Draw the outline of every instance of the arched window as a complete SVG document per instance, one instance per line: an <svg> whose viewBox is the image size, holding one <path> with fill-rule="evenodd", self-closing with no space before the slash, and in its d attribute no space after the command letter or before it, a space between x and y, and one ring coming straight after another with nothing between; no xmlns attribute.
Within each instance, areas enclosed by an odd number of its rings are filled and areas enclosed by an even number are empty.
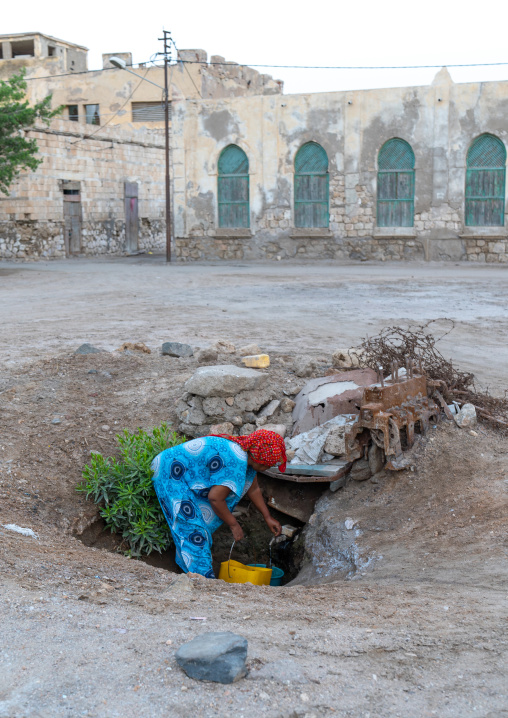
<svg viewBox="0 0 508 718"><path fill-rule="evenodd" d="M295 158L294 198L295 204L295 226L308 228L317 227L329 227L329 190L328 159L325 149L315 142L309 142L301 147L298 151Z"/></svg>
<svg viewBox="0 0 508 718"><path fill-rule="evenodd" d="M235 145L230 145L222 150L218 163L218 193L219 227L224 228L246 228L250 227L249 218L249 162L246 154L241 148Z"/></svg>
<svg viewBox="0 0 508 718"><path fill-rule="evenodd" d="M489 134L483 134L474 141L467 154L465 225L470 226L504 226L505 182L506 149L502 141L498 138Z"/></svg>
<svg viewBox="0 0 508 718"><path fill-rule="evenodd" d="M414 169L415 157L411 147L405 140L394 138L387 141L381 148L378 155L377 196L377 226L382 227L412 227L414 222Z"/></svg>

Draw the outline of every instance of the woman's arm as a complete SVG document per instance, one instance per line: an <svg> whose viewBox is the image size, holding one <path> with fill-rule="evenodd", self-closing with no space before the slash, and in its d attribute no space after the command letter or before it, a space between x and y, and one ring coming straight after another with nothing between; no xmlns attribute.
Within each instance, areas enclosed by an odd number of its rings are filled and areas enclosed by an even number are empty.
<svg viewBox="0 0 508 718"><path fill-rule="evenodd" d="M280 536L282 529L281 524L271 516L262 495L262 493L258 483L257 475L247 493L247 496L261 514L270 529L275 536Z"/></svg>
<svg viewBox="0 0 508 718"><path fill-rule="evenodd" d="M220 485L215 485L210 490L208 496L209 501L215 514L229 526L232 532L235 541L239 541L244 538L244 534L240 525L229 509L225 500L231 491L228 487Z"/></svg>

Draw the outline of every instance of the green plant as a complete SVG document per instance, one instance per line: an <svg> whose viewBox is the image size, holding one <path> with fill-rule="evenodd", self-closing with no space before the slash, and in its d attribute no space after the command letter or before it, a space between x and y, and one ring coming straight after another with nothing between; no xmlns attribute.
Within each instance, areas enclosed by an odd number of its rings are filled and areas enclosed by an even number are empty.
<svg viewBox="0 0 508 718"><path fill-rule="evenodd" d="M154 458L164 449L175 446L186 440L163 423L160 427L153 428L151 434L140 429L133 434L126 430L116 436L120 449L120 458L105 457L97 453L92 454L90 463L83 468L84 481L76 488L100 506L100 514L109 529L114 533L121 534L128 547L127 554L133 556L148 554L155 550L160 552L166 550L172 542L170 531L153 487L151 464Z"/></svg>
<svg viewBox="0 0 508 718"><path fill-rule="evenodd" d="M33 128L38 119L46 124L62 111L62 107L51 110L52 95L48 96L31 106L26 99L27 84L25 80L25 68L6 81L0 81L0 192L7 194L9 187L24 169L35 171L43 159L37 158L38 148L36 140L25 136L25 132Z"/></svg>

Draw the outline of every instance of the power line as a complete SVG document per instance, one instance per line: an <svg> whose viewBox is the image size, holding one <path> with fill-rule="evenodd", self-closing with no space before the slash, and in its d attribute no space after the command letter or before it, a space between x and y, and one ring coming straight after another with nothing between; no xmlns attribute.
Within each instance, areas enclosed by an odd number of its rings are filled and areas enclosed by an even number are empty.
<svg viewBox="0 0 508 718"><path fill-rule="evenodd" d="M501 66L508 65L508 62L450 64L444 63L433 65L416 65L394 66L322 66L300 65L280 65L241 63L233 62L215 62L205 63L194 60L179 60L184 64L201 64L231 66L238 66L255 68L288 69L305 69L328 70L386 70L409 69L433 69L445 67L449 68L470 67L482 67Z"/></svg>
<svg viewBox="0 0 508 718"><path fill-rule="evenodd" d="M130 100L142 83L146 77L150 68L147 68L145 73L143 77L141 77L137 85L132 91L121 107L118 109L116 113L112 115L109 119L94 132L86 136L86 140L91 138L107 126L118 114L126 105ZM75 145L84 140L85 136L83 139L69 144Z"/></svg>
<svg viewBox="0 0 508 718"><path fill-rule="evenodd" d="M455 63L451 64L447 63L418 65L388 66L325 66L303 65L280 65L274 64L240 63L228 61L220 62L201 62L197 60L183 60L177 59L172 65L180 63L184 66L188 64L193 64L213 66L238 66L255 68L276 69L291 69L302 70L306 69L317 70L391 70L414 69L439 69L443 67L451 68L508 66L508 62L478 63ZM35 77L25 77L23 81L48 80L56 78L91 74L99 72L104 72L117 69L113 67L94 70L90 70L78 72L64 73L55 75ZM149 69L156 68L162 69L162 66L154 63ZM137 63L138 67L151 61ZM126 67L135 67L134 63Z"/></svg>

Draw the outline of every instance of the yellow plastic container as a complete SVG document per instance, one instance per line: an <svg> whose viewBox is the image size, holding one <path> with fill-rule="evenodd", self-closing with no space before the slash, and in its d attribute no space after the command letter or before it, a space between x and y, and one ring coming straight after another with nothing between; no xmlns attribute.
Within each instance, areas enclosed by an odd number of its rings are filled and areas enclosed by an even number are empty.
<svg viewBox="0 0 508 718"><path fill-rule="evenodd" d="M265 354L261 354L259 355L251 355L242 357L242 361L246 367L255 368L267 368L270 364L270 360L269 355Z"/></svg>
<svg viewBox="0 0 508 718"><path fill-rule="evenodd" d="M230 560L221 563L219 574L219 579L229 583L250 583L256 585L269 585L272 574L272 569L248 566L234 560Z"/></svg>

